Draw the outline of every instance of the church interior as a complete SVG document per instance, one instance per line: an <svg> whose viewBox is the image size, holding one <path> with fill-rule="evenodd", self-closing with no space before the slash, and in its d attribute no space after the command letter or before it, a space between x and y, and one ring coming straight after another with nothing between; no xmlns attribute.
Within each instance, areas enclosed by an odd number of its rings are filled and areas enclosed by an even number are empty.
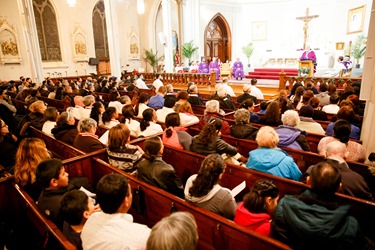
<svg viewBox="0 0 375 250"><path fill-rule="evenodd" d="M29 77L38 87L47 79L57 82L61 79L92 79L106 78L124 80L121 76L137 76L142 74L149 88L144 92L121 89L121 94L130 93L130 103L135 100L138 108L142 94L158 95L157 89L152 89L153 79L163 76L161 85L172 84L175 90L185 90L190 82L194 81L203 97L211 97L223 82L233 89L233 100L245 92L245 87L254 81L264 94L256 106L259 112L261 100L268 105L278 98L283 89L289 94L293 84L310 83L318 85L324 83L337 85L338 92L355 83L360 90L359 99L364 106L358 141L363 147L366 160L348 165L371 180L371 192L375 195L374 171L366 167L375 163L366 159L375 149L375 136L372 132L375 120L375 0L133 0L0 0L0 84ZM141 181L131 172L126 173L133 195L133 206L129 208L136 222L147 224L150 228L172 211L190 211L197 221L199 237L198 249L232 249L227 243L236 244L236 249L253 244L254 249L291 249L287 245L269 237L244 230L233 222L215 214L203 212L181 199ZM0 219L6 221L1 214L10 215L13 209L23 217L18 218L10 217L22 225L26 219L38 229L35 234L42 235L35 244L44 249L49 244L58 245L63 249L75 249L64 237L55 224L38 214L38 207L8 175L0 181L0 197L7 197L10 206L0 205ZM102 148L94 153L76 149L69 145L57 143L55 138L31 127L31 134L44 140L46 148L63 160L63 164L70 177L87 177L91 183L97 183L104 174L122 174L126 172L111 165L105 143L101 143ZM289 191L295 195L306 188L305 184L299 183L291 178L270 177L260 172L247 172L239 166L227 162L214 186L219 182L225 187L232 189L247 185L237 192L241 198L255 179L270 178L279 186L281 198ZM198 173L206 158L193 151L168 146L156 152L169 164L177 164L176 171L185 185L189 174ZM374 240L375 230L369 225L375 217L375 202L336 194L340 203L353 205L353 212ZM325 158L317 153L318 143L326 134L315 135L311 132L309 139L315 151L303 152L288 149L285 154L289 154L297 167L305 169ZM230 133L223 136L234 145L240 154L249 156L249 152L262 148L254 139L230 137ZM209 63L219 59L221 72L199 72L198 66L203 61ZM127 142L139 148L145 148L145 136L128 136ZM235 111L244 104L239 101L228 117L221 114L227 125L237 124ZM231 71L235 62L242 62L244 75L240 77L233 76ZM201 132L197 122L185 130L197 137ZM99 102L109 102L110 92L92 91L98 93ZM206 106L202 105L194 110L201 121L207 113ZM92 137L100 137L111 129L97 126ZM346 58L351 68L339 69L340 57ZM53 100L60 105L55 109L63 113L66 103ZM195 49L188 58L184 51L188 45ZM25 204L16 202L10 198L9 193L20 200L30 200ZM160 127L159 136L168 125L164 122ZM1 129L8 127L0 118ZM326 120L324 130L333 122ZM219 129L214 130L221 137L221 124ZM141 114L138 121L143 122L144 118ZM120 116L108 118L111 122ZM0 250L4 244L0 237ZM119 93L115 99L122 99ZM179 140L177 135L172 139Z"/></svg>

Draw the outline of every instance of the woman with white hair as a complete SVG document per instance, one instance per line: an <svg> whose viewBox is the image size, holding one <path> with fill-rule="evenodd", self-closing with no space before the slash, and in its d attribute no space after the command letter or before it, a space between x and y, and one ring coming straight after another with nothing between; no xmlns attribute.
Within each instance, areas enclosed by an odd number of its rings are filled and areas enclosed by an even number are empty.
<svg viewBox="0 0 375 250"><path fill-rule="evenodd" d="M290 156L284 151L276 147L278 146L279 140L278 134L276 132L273 128L268 126L263 126L258 132L256 139L258 145L258 149L253 150L249 152L249 158L246 167L281 177L299 181L302 174L298 167L291 156Z"/></svg>
<svg viewBox="0 0 375 250"><path fill-rule="evenodd" d="M73 146L74 147L87 153L93 152L100 149L105 148L105 147L99 140L97 135L95 135L97 127L97 123L94 119L90 118L85 118L79 122L77 127L78 131L79 132L74 141Z"/></svg>
<svg viewBox="0 0 375 250"><path fill-rule="evenodd" d="M250 115L249 111L243 108L239 109L235 112L234 117L236 124L231 126L230 128L231 132L231 136L232 135L237 138L244 138L248 139L255 140L258 130L258 129L254 127L249 123L250 119Z"/></svg>
<svg viewBox="0 0 375 250"><path fill-rule="evenodd" d="M281 118L283 125L278 126L275 130L279 137L279 141L278 146L283 147L295 149L299 150L310 151L310 147L306 138L306 132L301 130L295 126L299 125L300 119L297 111L291 110L287 110L282 114Z"/></svg>
<svg viewBox="0 0 375 250"><path fill-rule="evenodd" d="M211 100L206 102L206 107L204 116L200 119L199 124L199 128L202 129L205 124L210 121L213 117L221 119L222 117L220 112L220 108L219 101L217 100ZM229 135L230 133L230 127L228 122L224 120L222 120L222 127L220 131L222 135Z"/></svg>

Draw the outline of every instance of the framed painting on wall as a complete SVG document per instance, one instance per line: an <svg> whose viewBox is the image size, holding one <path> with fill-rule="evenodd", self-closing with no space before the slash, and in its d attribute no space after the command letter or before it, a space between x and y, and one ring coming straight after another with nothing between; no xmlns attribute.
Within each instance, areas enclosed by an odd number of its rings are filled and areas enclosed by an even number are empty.
<svg viewBox="0 0 375 250"><path fill-rule="evenodd" d="M18 37L16 30L7 23L9 22L5 19L1 19L0 22L0 63L4 64L9 63L21 63L22 61L19 48Z"/></svg>
<svg viewBox="0 0 375 250"><path fill-rule="evenodd" d="M255 21L257 22L252 22L252 35L253 41L262 41L267 39L267 22L263 21Z"/></svg>
<svg viewBox="0 0 375 250"><path fill-rule="evenodd" d="M357 33L359 32L363 32L364 25L365 11L365 5L361 6L356 8L350 9L348 13L347 30L347 34Z"/></svg>

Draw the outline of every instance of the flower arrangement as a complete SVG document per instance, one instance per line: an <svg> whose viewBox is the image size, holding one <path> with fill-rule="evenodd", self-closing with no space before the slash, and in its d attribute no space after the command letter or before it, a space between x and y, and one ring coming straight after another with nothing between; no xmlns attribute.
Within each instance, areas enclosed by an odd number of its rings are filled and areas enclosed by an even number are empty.
<svg viewBox="0 0 375 250"><path fill-rule="evenodd" d="M301 76L305 76L309 75L310 71L310 68L308 67L302 67L298 69L298 74Z"/></svg>

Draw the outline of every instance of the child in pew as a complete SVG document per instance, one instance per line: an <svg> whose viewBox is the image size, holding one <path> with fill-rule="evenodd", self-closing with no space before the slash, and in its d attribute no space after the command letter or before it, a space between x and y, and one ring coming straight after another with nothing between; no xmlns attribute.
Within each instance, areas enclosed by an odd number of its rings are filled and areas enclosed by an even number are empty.
<svg viewBox="0 0 375 250"><path fill-rule="evenodd" d="M55 127L57 119L58 119L59 115L59 113L55 107L49 107L45 110L44 117L45 121L42 128L42 132L43 132L51 136L53 136L52 132L51 132L54 127Z"/></svg>
<svg viewBox="0 0 375 250"><path fill-rule="evenodd" d="M160 221L152 228L151 233L148 239L147 244L147 250L158 250L162 249L175 250L195 250L198 242L198 237L197 226L193 215L187 212L175 212L169 216L164 218Z"/></svg>
<svg viewBox="0 0 375 250"><path fill-rule="evenodd" d="M193 175L187 180L184 192L185 194L185 199L193 203L198 206L225 217L232 220L234 218L237 205L236 202L229 189L221 187L218 183L222 177L225 169L225 164L223 158L218 154L209 154L204 160L198 173Z"/></svg>
<svg viewBox="0 0 375 250"><path fill-rule="evenodd" d="M135 165L142 159L143 151L139 146L129 145L130 137L130 132L126 124L118 124L109 130L108 135L108 143L107 150L109 162L112 166L116 167L126 172L132 172L136 170Z"/></svg>
<svg viewBox="0 0 375 250"><path fill-rule="evenodd" d="M158 187L179 197L184 198L183 184L177 175L173 167L169 164L163 161L162 157L164 146L159 136L155 136L145 140L144 145L144 152L145 150L144 159L138 163L136 167L138 171L138 178L141 180Z"/></svg>
<svg viewBox="0 0 375 250"><path fill-rule="evenodd" d="M37 203L42 212L44 212L61 230L63 226L63 220L60 211L60 203L63 196L66 192L73 189L77 189L83 186L90 191L91 189L87 179L83 177L77 177L69 181L69 174L66 172L62 162L60 159L52 158L53 159L48 159L41 162L39 164L36 171L36 177L38 182L42 185L43 189L40 195Z"/></svg>
<svg viewBox="0 0 375 250"><path fill-rule="evenodd" d="M271 231L271 217L277 205L279 197L279 190L276 185L272 182L267 180L258 180L254 185L248 194L245 195L243 201L238 206L236 210L236 214L234 220L238 224L244 226L248 228L264 235L269 236Z"/></svg>
<svg viewBox="0 0 375 250"><path fill-rule="evenodd" d="M63 229L63 233L72 244L76 246L78 250L82 250L82 242L80 236L84 225L91 214L100 209L99 205L94 205L93 200L86 195L83 191L79 190L71 190L64 194L60 203L60 209L62 216L64 220Z"/></svg>

